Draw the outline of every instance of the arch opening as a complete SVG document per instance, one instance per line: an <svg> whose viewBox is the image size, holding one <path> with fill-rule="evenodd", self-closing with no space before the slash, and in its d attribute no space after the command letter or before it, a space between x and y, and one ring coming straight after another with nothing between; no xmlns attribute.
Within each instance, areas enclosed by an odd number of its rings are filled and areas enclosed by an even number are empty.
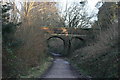
<svg viewBox="0 0 120 80"><path fill-rule="evenodd" d="M84 39L83 39L79 37L72 37L70 41L70 48L72 52L84 46Z"/></svg>
<svg viewBox="0 0 120 80"><path fill-rule="evenodd" d="M62 55L65 48L65 42L63 38L57 36L53 36L49 38L48 37L47 42L49 52L55 54L53 53L58 54Z"/></svg>

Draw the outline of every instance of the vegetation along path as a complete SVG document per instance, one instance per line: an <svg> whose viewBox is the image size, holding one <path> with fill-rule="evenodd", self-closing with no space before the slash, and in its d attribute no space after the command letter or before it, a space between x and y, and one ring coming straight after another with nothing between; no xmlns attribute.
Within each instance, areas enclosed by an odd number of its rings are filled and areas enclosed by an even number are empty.
<svg viewBox="0 0 120 80"><path fill-rule="evenodd" d="M49 69L51 70L47 70L49 71L45 73L42 78L44 79L53 78L67 78L71 79L78 80L81 78L83 78L83 76L78 74L79 73L75 73L77 72L73 70L69 63L70 62L68 62L62 58L58 57L59 58L55 58L55 61L54 59L53 64L51 68ZM85 79L85 78L84 77L84 79Z"/></svg>

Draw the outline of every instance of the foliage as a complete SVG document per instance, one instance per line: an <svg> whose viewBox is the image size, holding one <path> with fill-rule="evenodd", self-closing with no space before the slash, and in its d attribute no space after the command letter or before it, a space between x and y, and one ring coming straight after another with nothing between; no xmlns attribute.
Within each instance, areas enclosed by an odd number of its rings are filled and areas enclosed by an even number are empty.
<svg viewBox="0 0 120 80"><path fill-rule="evenodd" d="M98 17L98 21L96 23L98 28L102 30L106 30L106 29L110 27L107 27L117 20L117 7L116 3L113 2L109 3L105 2L107 3L104 3L102 7L99 8Z"/></svg>
<svg viewBox="0 0 120 80"><path fill-rule="evenodd" d="M51 61L54 59L50 57L44 61L43 60L43 64L39 66L35 67L32 67L28 72L28 74L22 75L19 76L22 78L37 78L41 76L42 76L45 71L46 69L47 71L47 68L53 63Z"/></svg>
<svg viewBox="0 0 120 80"><path fill-rule="evenodd" d="M16 70L16 64L17 66L16 62L17 58L15 54L14 53L14 48L11 47L16 46L14 42L15 39L14 34L16 30L17 25L19 25L17 22L16 24L10 21L10 14L8 12L13 8L10 6L13 6L9 3L5 3L7 4L1 5L2 7L2 35L3 39L2 37L3 41L2 40L3 48L3 61L2 59L3 63L2 66L3 64L3 76L6 77L16 76L16 73L18 73Z"/></svg>
<svg viewBox="0 0 120 80"><path fill-rule="evenodd" d="M54 39L55 38L51 39L50 39L48 43L49 47L49 51L55 53L63 53L64 49L64 42L58 38Z"/></svg>
<svg viewBox="0 0 120 80"><path fill-rule="evenodd" d="M111 37L110 32L112 31L108 31L111 29L107 29L109 30L100 34L102 35L99 35L99 38L97 42L95 43L91 43L90 45L80 49L74 52L74 57L70 58L74 61L72 62L78 62L78 60L81 62L77 63L77 67L78 65L79 69L82 69L87 72L87 74L91 75L93 77L118 77L117 72L118 59L117 56L118 55L117 46L118 42L117 44L117 33L113 33L115 32L113 30L112 34L115 34L113 38L111 40ZM112 27L116 27L117 30L116 24L115 26ZM109 73L113 73L114 74L109 74ZM99 75L102 74L104 75ZM116 29L115 31L117 31Z"/></svg>
<svg viewBox="0 0 120 80"><path fill-rule="evenodd" d="M100 21L98 18L99 23L103 24L104 26L105 24L105 27L101 26L102 27L105 29L102 29L100 34L97 34L95 39L93 39L93 41L87 44L89 45L82 48L80 48L74 52L70 58L71 62L77 67L79 71L81 71L86 75L90 75L91 77L100 78L117 78L119 77L118 72L118 64L119 66L118 60L119 60L117 56L119 55L118 48L118 23L115 21L114 21L110 24L104 21L104 17L108 17L109 15L108 16L103 14L104 13L98 14L100 15L104 15L104 16ZM111 19L116 20L111 16L115 13L111 13L111 14L110 18L106 18L110 23ZM107 3L105 4L110 4L108 7L110 7L111 4L111 3ZM113 10L113 8L111 8L109 9ZM114 6L114 3L113 4Z"/></svg>
<svg viewBox="0 0 120 80"><path fill-rule="evenodd" d="M2 50L3 56L3 73L2 77L5 78L18 78L21 76L19 75L24 75L28 74L30 68L31 69L33 67L42 66L44 63L45 59L46 59L49 57L46 55L47 51L44 33L37 25L36 27L36 22L39 23L39 20L35 21L31 22L33 21L29 20L30 19L35 20L36 17L30 17L30 16L35 14L28 15L24 15L24 16L18 14L19 13L19 11L16 6L15 3L6 3L8 4L1 6L3 7L2 12L3 12L2 16L3 22L2 26L3 26L2 30L3 36L3 52ZM18 22L22 22L21 26L20 23L15 23ZM19 15L19 19L18 16L18 15ZM22 11L21 12L22 14Z"/></svg>
<svg viewBox="0 0 120 80"><path fill-rule="evenodd" d="M28 23L28 25L35 26L37 25L39 27L60 27L61 25L60 26L61 21L59 19L60 17L58 13L57 14L58 10L56 7L56 2L23 2L25 3L21 3L21 6L22 8L23 9L19 10L18 11L21 16L21 21L25 22L24 21Z"/></svg>
<svg viewBox="0 0 120 80"><path fill-rule="evenodd" d="M11 8L10 4L8 3L4 5L2 5L2 23L3 21L2 26L2 31L3 37L3 41L7 44L8 41L10 37L8 37L8 33L10 36L15 30L16 25L9 21L10 16L9 15L11 14L7 13ZM6 41L5 42L5 40L6 40ZM10 42L9 41L9 43L10 43Z"/></svg>

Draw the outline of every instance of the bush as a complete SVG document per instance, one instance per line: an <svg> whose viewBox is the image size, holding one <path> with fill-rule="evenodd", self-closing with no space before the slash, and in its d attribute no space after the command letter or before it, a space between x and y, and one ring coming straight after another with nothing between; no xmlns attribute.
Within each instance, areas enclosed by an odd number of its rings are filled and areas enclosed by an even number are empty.
<svg viewBox="0 0 120 80"><path fill-rule="evenodd" d="M40 27L36 27L29 25L29 27L27 22L22 22L22 23L20 26L19 23L12 22L10 19L10 15L8 11L11 9L11 4L7 3L4 5L2 5L2 22L3 20L2 28L3 40L2 45L3 43L2 49L3 47L2 52L3 61L2 65L3 69L2 77L5 78L17 78L21 76L21 75L25 75L28 74L28 70L32 68L33 67L39 66L43 64L48 57L46 54L46 43L44 37L44 33L43 31L38 28Z"/></svg>
<svg viewBox="0 0 120 80"><path fill-rule="evenodd" d="M76 62L77 66L80 70L83 69L87 74L92 76L95 77L106 77L104 78L113 77L118 77L117 73L118 67L118 52L117 48L118 42L118 26L116 25L117 23L111 26L105 31L104 31L99 35L98 36L98 40L95 44L94 42L90 44L90 45L83 48L79 49L72 54L75 55L71 58L72 62Z"/></svg>

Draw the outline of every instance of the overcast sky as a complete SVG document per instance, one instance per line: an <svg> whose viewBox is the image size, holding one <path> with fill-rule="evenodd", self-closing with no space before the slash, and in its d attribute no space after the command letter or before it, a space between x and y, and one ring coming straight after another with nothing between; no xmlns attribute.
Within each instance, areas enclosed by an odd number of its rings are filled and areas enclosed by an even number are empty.
<svg viewBox="0 0 120 80"><path fill-rule="evenodd" d="M93 14L97 14L98 13L98 9L94 6L101 0L87 0L87 7L89 15ZM84 1L82 0L61 0L59 4L59 8L63 10L61 11L64 11L66 7L66 5L67 3L70 7L70 4L74 2L78 2L79 4L80 1ZM97 20L97 16L96 18L95 16L93 20Z"/></svg>
<svg viewBox="0 0 120 80"><path fill-rule="evenodd" d="M72 2L76 2L85 1L83 0L50 0L52 1L48 0L33 0L35 1L39 2L37 1L42 2L51 1L49 2L54 1L56 1L61 3L61 8L65 8L66 3L71 4ZM86 0L88 1L88 5L91 10L93 10L94 9L97 2L101 0ZM18 3L26 0L9 0L12 1L16 1ZM27 0L30 1L34 1L32 0ZM7 1L8 0L6 0L6 1Z"/></svg>
<svg viewBox="0 0 120 80"><path fill-rule="evenodd" d="M95 6L97 2L101 0L87 0L88 4L87 5L88 7L89 16L92 13L92 14L97 14L98 13L98 9ZM59 8L62 9L64 11L66 6L66 2L69 6L71 3L73 3L73 2L80 2L80 1L84 1L84 0L52 0L52 1L56 1L59 2ZM38 2L39 1L39 2L46 2L46 1L51 2L50 0L34 0ZM19 4L20 5L19 2L22 2L23 0L15 0L18 5L18 8L20 8ZM29 0L29 1L32 1L32 0ZM94 18L96 20L97 18ZM25 0L24 0L25 1Z"/></svg>

